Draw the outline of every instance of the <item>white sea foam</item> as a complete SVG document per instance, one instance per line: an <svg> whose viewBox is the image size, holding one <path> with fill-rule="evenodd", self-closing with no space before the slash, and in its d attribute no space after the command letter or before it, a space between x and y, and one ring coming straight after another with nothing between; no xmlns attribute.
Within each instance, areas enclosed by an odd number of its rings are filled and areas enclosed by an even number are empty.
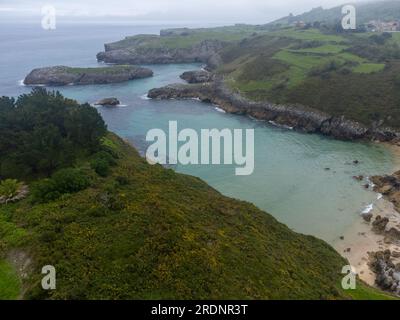
<svg viewBox="0 0 400 320"><path fill-rule="evenodd" d="M148 94L145 94L139 97L143 100L150 100L152 99L148 97Z"/></svg>
<svg viewBox="0 0 400 320"><path fill-rule="evenodd" d="M24 84L24 80L26 79L21 79L23 80L19 80L18 83L19 86L27 86Z"/></svg>
<svg viewBox="0 0 400 320"><path fill-rule="evenodd" d="M374 206L373 204L369 204L369 205L365 207L365 208L362 212L362 214L367 214L371 212L373 210Z"/></svg>
<svg viewBox="0 0 400 320"><path fill-rule="evenodd" d="M215 107L214 109L219 112L224 113L226 113L226 111L218 107Z"/></svg>
<svg viewBox="0 0 400 320"><path fill-rule="evenodd" d="M271 120L272 121L268 121L271 125L281 128L287 129L289 130L293 130L294 128L290 126L284 125L279 124Z"/></svg>
<svg viewBox="0 0 400 320"><path fill-rule="evenodd" d="M381 200L383 198L383 194L381 194L379 193L377 197L377 200Z"/></svg>
<svg viewBox="0 0 400 320"><path fill-rule="evenodd" d="M367 181L369 186L371 189L375 188L376 185L371 181L369 177L367 177L366 180Z"/></svg>

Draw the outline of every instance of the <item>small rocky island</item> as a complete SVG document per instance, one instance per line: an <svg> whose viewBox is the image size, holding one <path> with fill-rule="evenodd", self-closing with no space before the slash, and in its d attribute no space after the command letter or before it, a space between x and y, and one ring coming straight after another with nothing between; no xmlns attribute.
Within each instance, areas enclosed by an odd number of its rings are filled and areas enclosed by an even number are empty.
<svg viewBox="0 0 400 320"><path fill-rule="evenodd" d="M153 72L151 69L134 66L119 65L117 66L95 68L77 68L62 66L47 67L35 69L25 78L24 83L26 85L44 85L53 86L76 85L106 84L123 82L136 79L145 78L153 76Z"/></svg>
<svg viewBox="0 0 400 320"><path fill-rule="evenodd" d="M116 98L105 98L96 102L95 105L104 106L116 106L120 105L120 101Z"/></svg>

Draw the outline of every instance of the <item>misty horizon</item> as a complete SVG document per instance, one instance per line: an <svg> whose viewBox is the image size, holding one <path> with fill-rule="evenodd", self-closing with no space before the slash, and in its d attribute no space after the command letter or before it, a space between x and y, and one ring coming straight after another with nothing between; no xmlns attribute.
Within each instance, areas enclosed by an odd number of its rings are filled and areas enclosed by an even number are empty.
<svg viewBox="0 0 400 320"><path fill-rule="evenodd" d="M330 8L347 3L343 0L305 0L300 2L295 0L269 1L251 0L218 1L204 0L206 1L194 0L190 1L178 0L165 1L159 0L149 0L145 2L124 0L118 0L112 4L104 3L97 3L92 0L88 0L84 2L75 0L45 1L21 0L4 0L0 7L0 21L35 22L41 15L41 8L46 5L53 5L56 9L59 22L83 22L107 22L130 23L187 24L195 25L202 24L232 24L236 23L259 24L266 23L287 16L291 13L295 15L303 13L317 7ZM367 2L362 0L353 0L352 3Z"/></svg>

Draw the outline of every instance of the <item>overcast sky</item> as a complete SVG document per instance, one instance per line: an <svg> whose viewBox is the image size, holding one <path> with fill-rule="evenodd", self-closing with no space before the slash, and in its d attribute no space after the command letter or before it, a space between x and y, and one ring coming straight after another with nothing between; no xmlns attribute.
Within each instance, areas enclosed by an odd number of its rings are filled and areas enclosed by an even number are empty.
<svg viewBox="0 0 400 320"><path fill-rule="evenodd" d="M59 17L72 17L87 18L112 16L114 20L131 18L139 20L182 21L203 22L264 23L287 15L291 13L298 14L319 6L327 8L346 3L346 0L49 0L45 1L39 0L0 0L0 18L6 19L15 16L33 16L40 15L43 5L53 5L56 9ZM351 0L351 2L359 2L364 0Z"/></svg>

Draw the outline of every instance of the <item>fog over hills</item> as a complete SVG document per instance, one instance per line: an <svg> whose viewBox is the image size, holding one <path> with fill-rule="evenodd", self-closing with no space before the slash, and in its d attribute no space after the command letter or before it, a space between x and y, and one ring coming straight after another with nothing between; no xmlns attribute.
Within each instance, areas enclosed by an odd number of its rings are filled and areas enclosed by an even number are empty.
<svg viewBox="0 0 400 320"><path fill-rule="evenodd" d="M179 0L172 0L168 1L158 0L141 1L135 0L119 0L111 2L102 2L91 0L82 1L74 0L60 0L55 2L30 0L3 0L0 6L0 16L1 20L17 19L22 18L40 16L42 7L49 4L55 6L60 19L72 19L98 20L103 22L107 20L127 20L131 22L156 21L161 22L168 22L177 21L193 23L243 23L262 24L278 19L292 13L296 15L317 7L331 8L342 4L344 0L304 0L300 1L294 0L271 1L259 0L222 0L218 1L206 0L193 0L189 1ZM355 0L354 2L362 2L359 0Z"/></svg>

